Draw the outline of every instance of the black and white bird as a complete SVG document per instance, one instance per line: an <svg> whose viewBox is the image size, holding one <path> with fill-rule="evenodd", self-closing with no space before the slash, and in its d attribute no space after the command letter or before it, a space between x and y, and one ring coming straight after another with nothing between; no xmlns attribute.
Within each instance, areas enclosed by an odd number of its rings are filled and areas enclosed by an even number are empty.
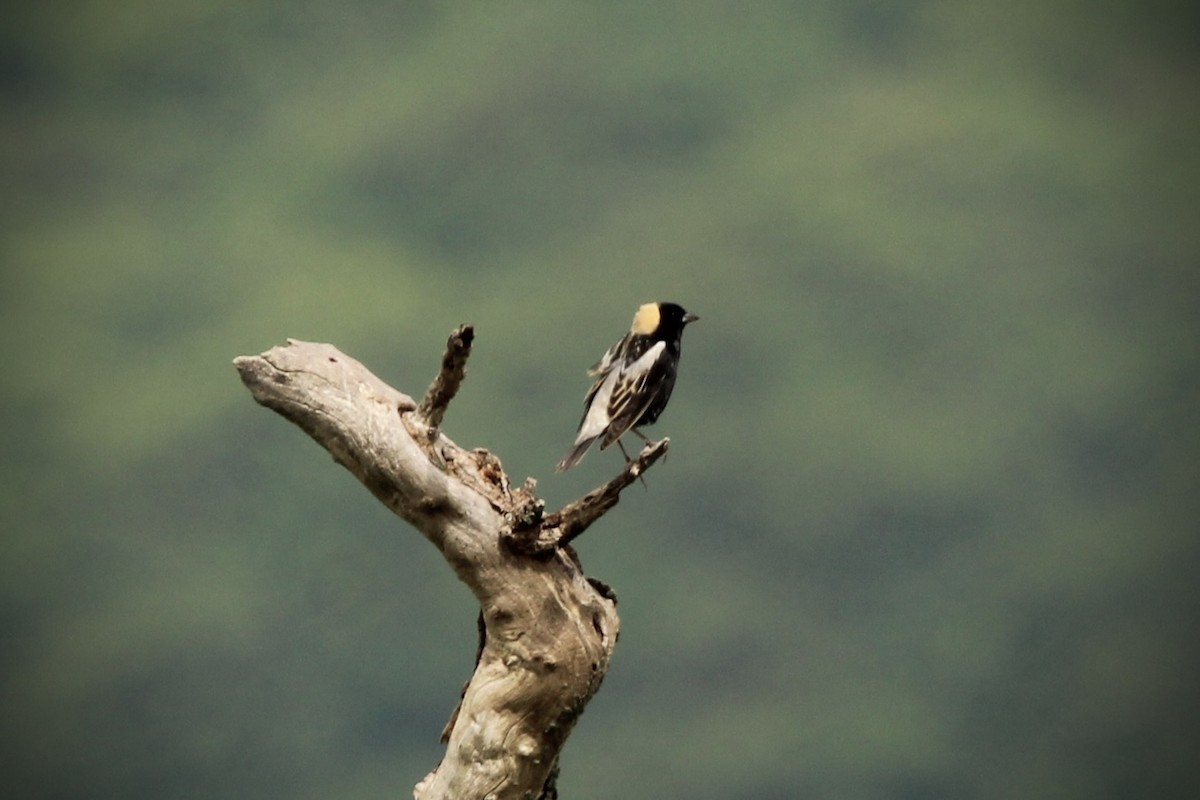
<svg viewBox="0 0 1200 800"><path fill-rule="evenodd" d="M630 330L587 372L597 379L585 396L584 411L574 444L557 465L557 471L565 471L577 463L596 440L601 440L600 448L604 449L615 442L619 443L620 437L630 430L641 436L638 427L654 423L665 408L674 387L681 350L681 339L685 326L699 318L674 303L646 303L636 311Z"/></svg>

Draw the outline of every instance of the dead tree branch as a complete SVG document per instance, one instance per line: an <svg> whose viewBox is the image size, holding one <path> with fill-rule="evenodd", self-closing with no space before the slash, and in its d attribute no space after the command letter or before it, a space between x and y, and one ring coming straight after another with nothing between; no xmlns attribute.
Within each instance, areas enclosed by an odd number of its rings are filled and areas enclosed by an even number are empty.
<svg viewBox="0 0 1200 800"><path fill-rule="evenodd" d="M606 674L620 627L613 596L604 584L586 577L567 543L617 502L619 492L666 452L667 442L652 443L612 481L558 512L547 515L531 481L514 490L497 459L483 449L466 451L438 431L446 408L462 382L473 336L472 327L463 325L450 336L441 369L420 405L332 346L291 340L260 355L239 357L233 362L256 401L298 425L362 482L381 501L431 541L479 601L484 634L477 665L450 726L444 760L414 788L417 800L447 800L539 798L550 792L560 750L580 714Z"/></svg>
<svg viewBox="0 0 1200 800"><path fill-rule="evenodd" d="M515 526L510 544L519 551L532 554L549 551L567 545L618 502L620 493L666 453L669 445L669 439L665 438L659 441L647 443L637 458L627 462L623 471L605 484L593 490L583 497L566 505L559 511L541 518L537 526Z"/></svg>
<svg viewBox="0 0 1200 800"><path fill-rule="evenodd" d="M449 337L439 373L427 391L416 413L424 419L427 425L433 429L439 428L446 409L458 390L465 376L465 365L469 356L474 334L473 327L468 324L462 324Z"/></svg>

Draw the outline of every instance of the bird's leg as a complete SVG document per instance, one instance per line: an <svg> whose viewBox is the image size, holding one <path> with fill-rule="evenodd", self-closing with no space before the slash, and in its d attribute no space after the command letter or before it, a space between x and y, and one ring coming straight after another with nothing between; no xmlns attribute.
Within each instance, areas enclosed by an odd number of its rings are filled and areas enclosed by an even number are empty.
<svg viewBox="0 0 1200 800"><path fill-rule="evenodd" d="M628 457L628 455L619 438L617 442L626 461L626 467L635 460ZM640 473L637 477L643 485L644 489L648 490L648 486ZM644 439L646 438L635 429L631 429Z"/></svg>
<svg viewBox="0 0 1200 800"><path fill-rule="evenodd" d="M654 444L653 440L650 439L637 428L634 427L629 429L638 436L648 445Z"/></svg>

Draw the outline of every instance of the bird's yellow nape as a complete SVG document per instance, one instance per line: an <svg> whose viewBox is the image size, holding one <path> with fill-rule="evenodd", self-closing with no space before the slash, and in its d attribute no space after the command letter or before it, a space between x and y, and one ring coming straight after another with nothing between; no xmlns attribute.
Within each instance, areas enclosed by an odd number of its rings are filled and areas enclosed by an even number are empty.
<svg viewBox="0 0 1200 800"><path fill-rule="evenodd" d="M660 320L660 311L657 303L646 303L640 307L634 316L631 331L636 334L643 335L648 335L654 332L658 328Z"/></svg>

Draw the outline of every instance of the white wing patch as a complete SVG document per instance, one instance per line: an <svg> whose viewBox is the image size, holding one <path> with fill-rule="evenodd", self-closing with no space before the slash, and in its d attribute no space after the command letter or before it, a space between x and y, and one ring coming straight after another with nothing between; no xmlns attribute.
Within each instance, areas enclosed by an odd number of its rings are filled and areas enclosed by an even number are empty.
<svg viewBox="0 0 1200 800"><path fill-rule="evenodd" d="M617 384L612 391L607 410L610 424L629 411L636 398L648 403L650 399L644 397L642 391L653 367L665 349L665 342L657 342L632 364L620 372ZM630 420L635 420L641 414L641 409L635 409ZM616 434L622 434L623 430Z"/></svg>
<svg viewBox="0 0 1200 800"><path fill-rule="evenodd" d="M595 438L602 434L609 424L608 408L614 388L618 381L619 375L618 370L612 370L604 377L592 398L586 415L581 423L575 443L578 444L588 439Z"/></svg>
<svg viewBox="0 0 1200 800"><path fill-rule="evenodd" d="M581 423L576 440L576 445L590 438L596 438L605 433L614 418L627 406L666 347L666 342L657 342L631 364L622 369L613 368L601 379L591 400L586 415Z"/></svg>
<svg viewBox="0 0 1200 800"><path fill-rule="evenodd" d="M652 364L657 360L664 350L667 342L659 341L652 346L628 368L622 371L627 374L644 374L648 372Z"/></svg>

